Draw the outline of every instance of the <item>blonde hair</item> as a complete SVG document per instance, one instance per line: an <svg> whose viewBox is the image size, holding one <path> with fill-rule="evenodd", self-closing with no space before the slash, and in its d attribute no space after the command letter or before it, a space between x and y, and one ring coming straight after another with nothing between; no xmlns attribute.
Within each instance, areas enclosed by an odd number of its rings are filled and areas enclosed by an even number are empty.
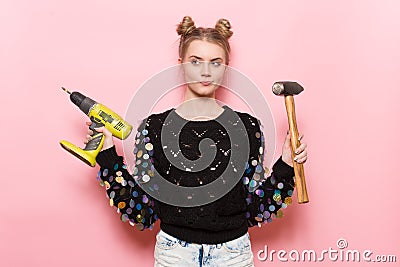
<svg viewBox="0 0 400 267"><path fill-rule="evenodd" d="M225 53L226 61L226 65L230 64L229 63L229 59L230 47L228 40L232 35L231 26L228 20L222 18L218 20L214 28L210 28L196 27L194 22L190 16L185 16L181 22L177 26L176 30L179 36L180 34L179 55L182 59L185 54L190 43L195 40L204 40L218 45L224 49Z"/></svg>

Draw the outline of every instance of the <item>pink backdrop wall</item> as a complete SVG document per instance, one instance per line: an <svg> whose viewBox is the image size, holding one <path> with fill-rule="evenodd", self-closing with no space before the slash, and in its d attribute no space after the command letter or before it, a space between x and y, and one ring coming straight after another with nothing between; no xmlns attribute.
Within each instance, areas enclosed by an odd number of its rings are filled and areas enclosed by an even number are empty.
<svg viewBox="0 0 400 267"><path fill-rule="evenodd" d="M113 208L109 207L104 190L95 179L98 168L88 167L62 150L58 143L62 138L83 146L86 117L70 103L60 86L80 91L123 114L135 90L153 74L176 63L178 39L174 26L186 15L191 15L198 26L213 26L220 17L228 18L232 24L232 65L250 77L261 89L270 105L275 118L279 151L287 126L283 101L271 93L271 84L277 80L298 80L306 89L296 100L298 123L309 146L309 160L305 166L310 202L305 205L295 204L286 209L284 218L250 231L254 253L268 245L269 249L301 250L310 249L321 251L330 247L337 249L336 240L346 238L349 249L370 250L375 254L400 256L399 214L397 193L400 186L397 155L400 148L398 141L400 82L400 22L398 1L318 1L229 1L132 1L91 1L5 0L0 5L0 72L2 124L0 134L2 140L0 222L0 249L2 266L140 266L152 266L155 235L159 228L158 223L153 231L140 232L120 220ZM348 261L326 261L317 263L299 262L297 266L347 265ZM289 263L260 261L255 258L256 267ZM352 266L364 266L362 261Z"/></svg>

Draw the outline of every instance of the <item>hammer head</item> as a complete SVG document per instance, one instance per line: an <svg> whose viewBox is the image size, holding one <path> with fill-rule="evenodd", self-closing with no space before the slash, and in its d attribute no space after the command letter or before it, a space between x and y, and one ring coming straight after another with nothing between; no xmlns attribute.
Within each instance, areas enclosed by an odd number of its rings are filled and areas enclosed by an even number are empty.
<svg viewBox="0 0 400 267"><path fill-rule="evenodd" d="M304 89L301 85L296 82L286 81L278 81L280 82L275 82L272 87L272 90L274 94L279 95L296 95L302 92Z"/></svg>

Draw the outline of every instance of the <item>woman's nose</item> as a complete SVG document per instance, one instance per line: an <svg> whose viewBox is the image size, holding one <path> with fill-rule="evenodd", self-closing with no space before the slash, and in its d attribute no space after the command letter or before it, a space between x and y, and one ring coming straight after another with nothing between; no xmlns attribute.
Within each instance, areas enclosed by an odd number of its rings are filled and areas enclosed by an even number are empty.
<svg viewBox="0 0 400 267"><path fill-rule="evenodd" d="M208 62L204 62L204 64L202 64L201 75L207 77L211 76L209 63Z"/></svg>

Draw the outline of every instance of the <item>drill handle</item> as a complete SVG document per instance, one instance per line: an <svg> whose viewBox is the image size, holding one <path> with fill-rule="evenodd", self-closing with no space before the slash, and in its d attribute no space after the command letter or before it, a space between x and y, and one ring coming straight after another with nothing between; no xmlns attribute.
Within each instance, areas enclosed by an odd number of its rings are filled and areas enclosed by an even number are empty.
<svg viewBox="0 0 400 267"><path fill-rule="evenodd" d="M96 135L97 134L98 134L100 133L96 131L95 128L98 128L104 126L104 124L100 122L96 121L97 120L93 117L90 118L92 123L89 128L89 129L93 131L93 134L91 135L92 137Z"/></svg>
<svg viewBox="0 0 400 267"><path fill-rule="evenodd" d="M93 131L93 132L91 135L92 139L87 143L83 150L88 151L97 151L96 156L101 149L103 145L104 141L104 137L103 133L98 132L94 129L96 128L104 126L104 124L100 122L96 121L97 120L93 117L91 117L92 124L90 125L89 129Z"/></svg>

